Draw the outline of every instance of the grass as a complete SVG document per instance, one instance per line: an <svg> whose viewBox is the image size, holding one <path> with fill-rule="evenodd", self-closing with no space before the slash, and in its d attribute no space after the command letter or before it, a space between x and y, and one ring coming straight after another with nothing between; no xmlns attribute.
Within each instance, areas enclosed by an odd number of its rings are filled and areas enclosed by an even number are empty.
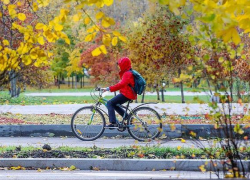
<svg viewBox="0 0 250 180"><path fill-rule="evenodd" d="M23 94L16 98L10 98L10 97L6 91L1 91L0 94L0 104L15 105L40 105L61 104L79 104L94 103L95 101L89 96L56 96L38 97L26 96ZM210 101L210 96L185 96L184 98L186 103L209 103ZM165 101L164 103L182 103L181 96L169 96L165 95L164 97ZM157 96L145 96L144 101L145 103L149 102L153 102L162 103L162 101L161 100L157 100ZM114 97L115 96L106 96L105 98L109 100L110 99ZM138 102L141 102L142 96L138 96ZM236 100L238 99L235 95L234 98ZM246 97L246 102L250 102L247 99ZM245 102L243 97L243 103Z"/></svg>
<svg viewBox="0 0 250 180"><path fill-rule="evenodd" d="M43 89L39 89L29 86L27 88L25 92L26 93L51 93L74 92L89 92L94 89L94 87L93 85L89 85L85 86L82 88L80 88L79 84L77 89L73 88L67 86L69 85L65 84L61 84L60 87L60 89L58 89L58 86L55 86L53 85L48 88ZM184 86L184 91L190 91L199 92L208 91L208 88L205 86L201 88L190 88L185 85ZM165 90L170 91L180 91L180 88L178 87L174 87L173 83L172 85L171 83L170 86L165 87ZM146 90L151 91L154 89L149 89L149 88Z"/></svg>
<svg viewBox="0 0 250 180"><path fill-rule="evenodd" d="M66 146L55 148L51 150L44 150L41 148L29 147L25 147L17 146L19 147L11 146L0 146L0 157L12 157L19 158L40 157L59 158L57 157L64 158L62 157L73 158L75 157L80 158L120 158L135 159L139 158L150 159L210 159L211 157L207 155L202 149L196 148L182 148L151 146L146 147L134 145L132 146L113 148L97 148L96 146L88 148L84 147L68 147ZM215 158L225 158L224 153L217 154L224 151L218 148L207 148L208 152L211 152ZM250 146L242 153L245 158L249 158Z"/></svg>
<svg viewBox="0 0 250 180"><path fill-rule="evenodd" d="M1 93L0 91L0 104L19 105L37 105L58 104L79 104L94 103L94 100L89 96L57 96L39 97L25 96L24 94L20 94L20 96L16 98L10 98L10 97L6 91L2 91ZM199 99L197 99L197 96L186 96L185 98L185 102L188 103L198 103L200 102L207 103L209 102L210 98L209 96L199 96ZM165 100L165 103L181 103L181 96L164 96ZM157 96L145 96L144 102L161 102L161 100L157 100ZM138 96L138 102L141 102L142 96ZM106 99L110 99L115 96L107 96Z"/></svg>

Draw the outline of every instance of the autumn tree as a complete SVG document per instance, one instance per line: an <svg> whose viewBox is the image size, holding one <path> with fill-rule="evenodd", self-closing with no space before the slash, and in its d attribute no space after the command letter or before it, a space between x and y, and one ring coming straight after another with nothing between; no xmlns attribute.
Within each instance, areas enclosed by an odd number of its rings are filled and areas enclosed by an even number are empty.
<svg viewBox="0 0 250 180"><path fill-rule="evenodd" d="M44 24L42 19L37 16L36 12L48 5L49 1L27 1L23 0L17 1L2 0L0 3L0 14L1 18L0 23L0 30L2 35L0 41L1 41L0 52L1 61L0 62L0 84L2 85L8 83L11 79L11 96L13 97L17 96L16 83L18 75L19 77L22 73L22 70L30 66L35 66L37 67L46 66L49 64L48 59L51 55L48 46L47 42L53 42L60 38L68 39L66 35L62 32L63 26L59 24L63 21L67 13L67 10L61 10L59 17L50 21L47 26Z"/></svg>
<svg viewBox="0 0 250 180"><path fill-rule="evenodd" d="M1 20L1 34L5 34L1 39L1 45L0 49L1 53L0 70L1 84L8 83L9 80L15 78L17 74L20 74L23 66L35 65L36 67L48 65L48 60L52 54L49 53L50 48L47 47L48 44L53 44L59 39L64 39L67 44L70 44L70 40L67 35L63 32L64 24L68 19L68 14L75 22L79 21L83 21L87 26L88 37L89 41L93 40L98 33L102 36L109 34L112 39L119 39L125 41L125 37L115 35L115 33L105 31L105 29L115 24L114 19L108 16L99 9L113 4L113 0L101 0L79 1L68 0L63 3L64 7L58 6L59 12L52 15L48 14L48 18L42 18L39 16L41 11L46 7L51 3L49 0L41 1L36 0L32 1L22 0L17 1L7 0L0 0L1 14L0 12ZM107 54L106 45L100 44L93 52L94 55ZM91 17L89 12L94 10L96 13L95 19ZM74 9L75 11L71 13L70 9ZM14 92L11 96L17 96ZM12 42L14 38L16 41Z"/></svg>
<svg viewBox="0 0 250 180"><path fill-rule="evenodd" d="M242 163L244 155L244 150L247 146L245 129L249 127L248 125L241 125L242 120L247 118L248 116L241 117L237 123L233 126L232 119L232 99L233 91L232 91L234 79L236 72L237 63L242 65L242 60L248 61L243 53L246 46L241 43L241 35L248 34L250 29L249 20L249 14L247 10L249 6L249 1L224 0L208 1L199 0L195 1L185 1L179 0L175 1L163 0L159 0L158 3L167 5L172 12L183 17L188 17L187 14L182 14L182 9L190 5L193 7L190 18L194 20L187 29L188 29L194 33L190 33L189 39L192 44L199 53L195 53L195 60L204 69L196 73L211 78L212 82L215 84L222 81L227 82L229 88L223 88L225 92L229 92L230 96L226 94L218 95L221 100L221 107L215 102L208 103L211 109L211 114L207 114L207 119L215 121L215 134L217 138L214 142L218 143L221 150L216 154L211 153L211 149L201 148L212 157L217 157L218 154L225 154L225 158L221 159L225 166L229 169L229 173L224 176L237 178L246 176L246 169ZM242 101L238 99L238 105L243 106ZM190 133L193 137L198 138L195 133L191 132ZM243 141L246 142L245 144L239 143ZM203 144L198 140L199 144Z"/></svg>
<svg viewBox="0 0 250 180"><path fill-rule="evenodd" d="M148 11L150 12L133 25L128 30L127 35L129 38L127 45L128 50L131 54L131 58L134 65L134 68L144 75L149 85L157 84L161 84L163 79L167 79L172 77L176 75L176 72L180 77L181 73L181 69L185 68L187 65L191 65L192 61L186 54L191 54L191 50L189 41L185 36L181 34L183 27L186 23L179 17L173 14L168 8L163 6L164 7L157 7ZM184 103L184 95L182 100ZM182 81L180 81L182 88ZM182 95L183 93L183 87L182 89Z"/></svg>

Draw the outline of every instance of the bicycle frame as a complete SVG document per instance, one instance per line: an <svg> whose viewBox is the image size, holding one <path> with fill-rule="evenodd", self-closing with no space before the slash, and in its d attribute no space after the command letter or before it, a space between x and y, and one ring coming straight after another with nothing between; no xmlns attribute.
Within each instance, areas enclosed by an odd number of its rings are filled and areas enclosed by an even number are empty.
<svg viewBox="0 0 250 180"><path fill-rule="evenodd" d="M100 108L100 105L104 105L106 108L107 110L107 104L108 100L103 97L102 96L103 93L100 91L99 90L99 95L96 103L93 105L94 109L98 109L99 110L105 114L109 117L109 116L104 110ZM127 106L124 106L119 104L117 105L125 109L125 113L123 117L122 116L122 120L121 123L124 124L125 119L126 121L125 115L128 114L133 114L134 116L133 112L138 108L145 105L150 104L158 104L156 103L144 103L139 105L132 109L129 109L129 105L131 101L128 101ZM91 119L88 124L92 122L95 112L94 111L91 117ZM135 115L136 118L143 123L141 119L139 117ZM116 122L119 123L120 123L117 118L116 116ZM92 98L94 99L93 96Z"/></svg>

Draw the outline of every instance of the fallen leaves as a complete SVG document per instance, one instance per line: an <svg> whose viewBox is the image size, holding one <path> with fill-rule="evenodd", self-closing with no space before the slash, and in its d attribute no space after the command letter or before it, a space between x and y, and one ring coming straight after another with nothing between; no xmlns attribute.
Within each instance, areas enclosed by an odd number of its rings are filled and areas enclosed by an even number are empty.
<svg viewBox="0 0 250 180"><path fill-rule="evenodd" d="M14 170L26 170L26 168L21 166L16 166L18 167L12 167L9 169Z"/></svg>
<svg viewBox="0 0 250 180"><path fill-rule="evenodd" d="M63 167L59 169L62 171L71 171L76 170L76 167L73 165L69 166L71 167Z"/></svg>

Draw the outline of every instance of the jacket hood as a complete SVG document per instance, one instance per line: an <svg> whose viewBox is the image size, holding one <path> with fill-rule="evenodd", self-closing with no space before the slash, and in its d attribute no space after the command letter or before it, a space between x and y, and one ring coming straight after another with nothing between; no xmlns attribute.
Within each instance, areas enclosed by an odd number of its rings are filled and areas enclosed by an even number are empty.
<svg viewBox="0 0 250 180"><path fill-rule="evenodd" d="M124 57L120 59L119 58L118 64L121 70L120 73L123 73L131 69L131 61L128 57Z"/></svg>

